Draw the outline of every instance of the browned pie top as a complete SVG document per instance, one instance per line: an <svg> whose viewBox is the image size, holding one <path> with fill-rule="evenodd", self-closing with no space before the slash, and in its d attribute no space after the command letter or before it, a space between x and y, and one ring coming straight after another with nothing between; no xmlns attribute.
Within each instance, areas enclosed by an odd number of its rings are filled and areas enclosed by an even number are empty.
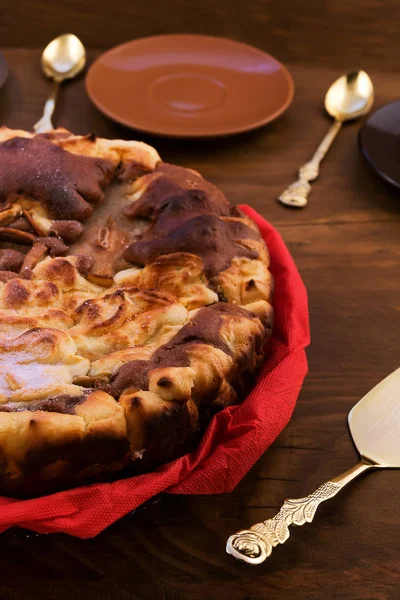
<svg viewBox="0 0 400 600"><path fill-rule="evenodd" d="M17 201L20 196L31 198L40 202L45 206L50 217L57 219L74 219L82 221L92 214L92 204L98 204L104 197L104 189L110 182L116 170L110 161L102 159L73 154L40 137L30 138L14 137L0 144L0 200L4 205L9 201Z"/></svg>
<svg viewBox="0 0 400 600"><path fill-rule="evenodd" d="M170 341L156 350L150 360L146 361L140 360L131 361L122 366L111 379L111 385L106 388L114 397L118 397L123 391L129 388L138 389L148 389L149 383L149 373L160 367L188 367L190 363L190 350L195 344L207 345L217 348L229 355L233 355L233 350L222 337L220 332L224 316L230 317L241 316L248 317L247 313L240 307L224 303L217 303L211 306L200 309L194 317L176 333ZM156 385L167 388L174 382L165 376L159 378ZM250 363L254 360L254 356L245 356L244 359ZM255 347L254 354L262 351L261 347ZM216 387L220 386L220 381L214 381Z"/></svg>
<svg viewBox="0 0 400 600"><path fill-rule="evenodd" d="M53 434L48 421L37 417L41 414L63 415L62 430L67 432L74 422L79 440L101 422L102 431L109 431L112 413L124 453L129 439L130 457L135 460L146 447L148 457L157 452L144 439L156 430L143 426L147 419L159 418L157 427L166 427L173 415L186 415L174 434L184 437L196 427L204 406L222 407L238 400L241 389L260 363L264 343L270 334L272 319L272 288L268 252L255 224L227 201L223 193L195 171L163 163L154 148L142 143L78 136L61 129L42 136L2 128L0 134L0 451L5 430L17 438L6 446L12 469L17 469L14 454L21 446L20 435L38 441L45 430L47 449L61 433ZM34 456L47 456L50 452L35 447ZM157 451L169 455L165 445ZM65 461L66 448L58 460Z"/></svg>

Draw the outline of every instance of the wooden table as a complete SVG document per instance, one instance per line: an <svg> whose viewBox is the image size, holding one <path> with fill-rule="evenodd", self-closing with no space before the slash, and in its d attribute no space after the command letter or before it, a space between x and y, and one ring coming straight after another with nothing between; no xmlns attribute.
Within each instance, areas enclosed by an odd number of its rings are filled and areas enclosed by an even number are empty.
<svg viewBox="0 0 400 600"><path fill-rule="evenodd" d="M144 34L187 31L224 35L260 46L288 63L296 84L296 97L290 110L274 124L253 133L209 142L173 141L137 136L155 145L165 160L194 167L222 188L233 203L249 202L279 229L295 259L309 292L312 344L308 351L309 373L290 424L233 493L221 496L169 497L118 522L93 540L83 541L63 535L42 536L19 530L9 530L0 537L0 598L180 599L203 600L209 598L307 600L394 600L400 597L399 526L400 472L381 472L366 476L321 507L313 524L293 531L291 542L276 550L266 564L255 569L236 562L224 552L226 537L237 529L274 515L285 497L299 497L353 464L357 456L347 431L346 416L352 405L383 377L399 365L400 292L400 197L369 171L357 148L358 123L345 126L324 164L305 211L290 211L276 203L276 195L293 179L297 168L309 157L329 125L321 107L325 90L342 71L361 66L369 72L377 89L376 107L398 96L400 90L398 12L397 0L377 1L373 3L281 0L277 3L261 0L247 4L225 0L206 0L196 5L179 0L162 3L105 2L72 0L53 3L27 0L1 8L0 38L12 73L0 96L0 120L11 127L30 128L39 116L50 85L40 77L38 47L63 30L73 30L95 49L89 53L92 60L99 49ZM109 122L90 105L82 80L64 86L55 121L79 133L95 130L101 136L132 138L136 134Z"/></svg>

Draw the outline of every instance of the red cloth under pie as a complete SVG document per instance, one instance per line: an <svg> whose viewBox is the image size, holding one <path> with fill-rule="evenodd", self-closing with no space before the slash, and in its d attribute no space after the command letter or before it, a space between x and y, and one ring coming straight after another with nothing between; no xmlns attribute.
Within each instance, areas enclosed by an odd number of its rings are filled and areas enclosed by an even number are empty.
<svg viewBox="0 0 400 600"><path fill-rule="evenodd" d="M204 434L200 444L195 451L159 468L154 472L110 483L95 484L28 500L22 500L0 497L0 532L15 525L43 533L63 532L81 538L93 537L114 522L159 493L186 494L217 494L231 491L276 438L289 421L307 370L305 348L309 342L309 322L306 290L294 263L282 239L276 230L250 207L242 205L242 209L258 224L271 256L271 271L275 280L275 322L273 335L268 344L267 356L254 388L242 404L225 409L214 417Z"/></svg>

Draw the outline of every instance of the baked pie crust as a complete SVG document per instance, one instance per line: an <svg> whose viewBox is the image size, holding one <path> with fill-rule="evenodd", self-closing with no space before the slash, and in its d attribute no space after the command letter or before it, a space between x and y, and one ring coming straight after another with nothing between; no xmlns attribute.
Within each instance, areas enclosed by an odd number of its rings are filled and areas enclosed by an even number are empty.
<svg viewBox="0 0 400 600"><path fill-rule="evenodd" d="M263 348L271 332L273 312L271 305L272 287L268 251L255 224L237 208L229 204L221 191L194 171L163 163L155 149L141 142L100 139L93 135L77 136L61 128L42 135L1 128L0 141L0 494L30 497L86 483L104 480L116 475L149 470L184 453L215 412L242 400L263 358Z"/></svg>

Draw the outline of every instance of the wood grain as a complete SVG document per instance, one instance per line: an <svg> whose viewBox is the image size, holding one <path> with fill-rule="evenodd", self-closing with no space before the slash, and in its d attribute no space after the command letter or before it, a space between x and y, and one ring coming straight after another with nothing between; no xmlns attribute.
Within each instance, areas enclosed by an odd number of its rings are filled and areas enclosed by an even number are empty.
<svg viewBox="0 0 400 600"><path fill-rule="evenodd" d="M250 3L237 0L222 0L197 2L182 0L135 2L124 0L115 3L104 0L22 0L15 2L0 0L0 38L2 46L25 47L41 47L58 34L69 30L75 32L90 48L105 48L142 36L170 33L201 33L228 37L256 45L285 61L341 68L359 68L361 63L366 70L376 67L389 73L398 69L398 55L400 47L400 38L398 34L398 0L308 0L304 1L286 0L254 0Z"/></svg>
<svg viewBox="0 0 400 600"><path fill-rule="evenodd" d="M233 493L220 496L166 497L117 523L93 540L82 541L62 535L40 536L17 529L1 534L0 572L1 598L58 598L203 600L207 598L294 600L396 600L400 595L398 512L400 497L400 471L368 474L321 507L313 523L293 532L291 541L276 550L264 566L253 568L234 562L224 551L226 537L237 529L274 515L285 497L304 495L353 464L357 455L347 432L346 415L353 404L380 379L398 366L400 318L400 195L382 183L366 166L357 149L358 124L346 125L334 144L313 187L308 208L300 212L283 208L274 198L293 180L297 168L309 158L330 123L320 107L326 87L344 70L357 65L369 70L377 91L377 107L399 95L397 1L346 2L281 0L278 4L263 0L250 3L205 0L201 5L175 0L168 3L109 3L87 0L51 3L37 0L13 4L1 2L0 34L11 75L0 95L0 120L12 127L30 128L39 116L50 85L40 76L38 47L61 30L72 29L94 48L102 48L136 36L165 32L194 31L230 36L263 47L288 62L296 83L296 98L290 110L276 122L257 132L210 142L177 141L138 136L156 146L165 160L192 166L222 187L232 202L251 204L280 230L293 255L308 289L313 343L308 352L310 371L289 426ZM90 105L82 79L63 88L55 121L81 133L94 130L102 136L133 138L135 133L111 123ZM99 51L90 51L91 61Z"/></svg>

